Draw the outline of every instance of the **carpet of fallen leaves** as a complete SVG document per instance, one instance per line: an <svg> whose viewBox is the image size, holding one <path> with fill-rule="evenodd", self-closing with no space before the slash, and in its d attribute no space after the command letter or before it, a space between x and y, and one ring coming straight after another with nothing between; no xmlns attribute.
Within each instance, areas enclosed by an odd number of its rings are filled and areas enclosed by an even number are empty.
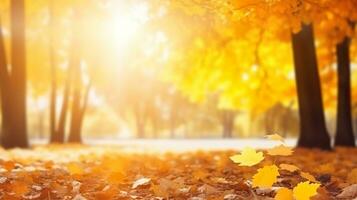
<svg viewBox="0 0 357 200"><path fill-rule="evenodd" d="M318 189L318 194L311 199L356 199L357 193L357 149L339 148L329 152L309 149L295 149L293 156L275 157L267 155L261 163L252 167L241 167L231 161L229 156L236 155L236 151L203 151L179 153L138 153L121 151L118 147L96 147L69 145L40 146L29 150L16 149L8 151L0 149L0 199L11 200L26 199L77 200L96 199L100 200L111 199L155 199L200 200L269 199L274 199L277 190L282 187L291 188L310 177L303 178L298 171L291 172L279 169L280 174L277 181L272 187L264 189L252 188L252 177L261 166L285 164L291 164L312 175L321 185Z"/></svg>

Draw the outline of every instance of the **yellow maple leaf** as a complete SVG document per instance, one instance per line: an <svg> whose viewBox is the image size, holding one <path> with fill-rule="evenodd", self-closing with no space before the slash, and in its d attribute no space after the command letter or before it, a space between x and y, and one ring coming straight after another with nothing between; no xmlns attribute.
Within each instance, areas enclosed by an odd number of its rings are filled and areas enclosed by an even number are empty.
<svg viewBox="0 0 357 200"><path fill-rule="evenodd" d="M284 142L284 138L278 134L269 134L271 135L267 135L266 138L273 140Z"/></svg>
<svg viewBox="0 0 357 200"><path fill-rule="evenodd" d="M316 183L311 183L308 181L304 182L302 182L298 184L298 185L294 187L293 191L293 195L296 200L310 200L310 197L314 196L317 194L317 190L320 186L320 184Z"/></svg>
<svg viewBox="0 0 357 200"><path fill-rule="evenodd" d="M297 166L289 164L281 164L279 165L280 169L290 171L288 172L292 172L300 170Z"/></svg>
<svg viewBox="0 0 357 200"><path fill-rule="evenodd" d="M274 198L276 200L293 200L293 194L292 190L291 190L287 188L282 188L278 190Z"/></svg>
<svg viewBox="0 0 357 200"><path fill-rule="evenodd" d="M305 172L301 172L300 175L302 177L310 181L311 182L318 182L315 178L314 176L309 173Z"/></svg>
<svg viewBox="0 0 357 200"><path fill-rule="evenodd" d="M268 149L267 152L269 155L276 156L288 156L292 155L293 151L291 147L287 147L283 145L278 145L280 146L273 147L272 149Z"/></svg>
<svg viewBox="0 0 357 200"><path fill-rule="evenodd" d="M264 158L263 153L261 152L256 152L255 149L249 147L245 147L241 152L241 153L230 157L231 160L235 163L239 163L240 166L252 166L257 164L261 162Z"/></svg>
<svg viewBox="0 0 357 200"><path fill-rule="evenodd" d="M262 168L258 169L258 171L253 177L252 186L255 187L271 187L277 180L278 175L279 177L278 167L275 165L271 165L269 166L265 166Z"/></svg>

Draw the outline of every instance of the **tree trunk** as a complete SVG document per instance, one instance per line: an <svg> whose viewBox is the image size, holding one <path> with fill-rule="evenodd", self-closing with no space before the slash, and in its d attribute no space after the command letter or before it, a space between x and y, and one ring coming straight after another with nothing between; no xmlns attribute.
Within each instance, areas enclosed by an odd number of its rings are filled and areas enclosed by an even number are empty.
<svg viewBox="0 0 357 200"><path fill-rule="evenodd" d="M313 148L330 149L330 138L327 131L325 122L320 83L317 61L314 43L313 28L311 24L309 25L302 25L302 30L298 33L292 35L292 41L294 61L294 65L298 98L300 121L300 136L298 140L298 146L303 147Z"/></svg>
<svg viewBox="0 0 357 200"><path fill-rule="evenodd" d="M3 76L8 76L8 82L4 85L6 89L2 89L2 95L5 101L3 103L4 107L6 107L3 117L5 118L3 122L5 122L3 131L2 140L3 145L5 148L28 147L26 112L26 65L25 42L25 9L24 0L12 0L11 3L11 73L7 73ZM7 72L7 66L5 62L5 69Z"/></svg>
<svg viewBox="0 0 357 200"><path fill-rule="evenodd" d="M223 133L223 138L232 138L233 134L234 124L234 117L235 115L233 111L227 111L227 110L222 112L222 119Z"/></svg>
<svg viewBox="0 0 357 200"><path fill-rule="evenodd" d="M0 25L0 90L1 104L2 122L1 131L2 135L0 136L12 134L10 133L11 129L10 125L11 125L10 119L11 121L10 110L10 105L9 103L11 102L9 98L12 97L8 94L10 94L10 76L9 72L7 68L7 64L5 48L4 44L4 40L2 31L2 27ZM2 139L1 142L3 143Z"/></svg>
<svg viewBox="0 0 357 200"><path fill-rule="evenodd" d="M51 70L50 75L51 81L50 102L50 133L50 141L51 143L56 142L63 142L63 138L61 141L60 137L57 133L56 120L56 116L57 94L57 77L55 56L54 43L54 17L53 4L53 0L50 0L50 4L49 9L50 17L49 32L50 36L49 40L50 62L50 66Z"/></svg>
<svg viewBox="0 0 357 200"><path fill-rule="evenodd" d="M145 136L145 118L142 110L140 105L137 106L139 106L135 111L134 116L135 114L135 118L136 128L137 138L144 138Z"/></svg>
<svg viewBox="0 0 357 200"><path fill-rule="evenodd" d="M71 87L70 88L72 77L72 70L71 66L68 66L66 79L65 82L65 86L63 92L62 105L60 115L59 117L58 128L56 131L55 135L52 137L51 142L62 143L64 143L65 137L66 124L67 120L67 116L69 104L69 102Z"/></svg>
<svg viewBox="0 0 357 200"><path fill-rule="evenodd" d="M81 111L81 99L80 101L81 96L79 82L79 78L80 72L79 65L77 68L77 65L75 71L74 75L76 82L74 87L72 99L71 118L70 131L68 141L69 142L81 143L80 131L81 123L80 115Z"/></svg>
<svg viewBox="0 0 357 200"><path fill-rule="evenodd" d="M84 93L82 97L81 95L80 88L74 90L72 108L72 114L70 130L68 141L68 142L77 143L82 143L82 139L81 135L84 118L87 107L89 95L91 84L89 83L86 88ZM80 76L76 79L80 80Z"/></svg>
<svg viewBox="0 0 357 200"><path fill-rule="evenodd" d="M349 55L350 39L349 37L345 37L343 41L336 46L337 59L338 77L338 90L337 113L337 123L335 139L335 146L355 146L355 140L352 125L351 103L351 99L350 68L350 59Z"/></svg>

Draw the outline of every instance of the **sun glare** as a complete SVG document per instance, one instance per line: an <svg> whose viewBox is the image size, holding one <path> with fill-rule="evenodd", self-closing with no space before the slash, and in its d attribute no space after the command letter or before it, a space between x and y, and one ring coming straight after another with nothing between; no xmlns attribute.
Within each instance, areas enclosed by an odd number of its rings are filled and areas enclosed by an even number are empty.
<svg viewBox="0 0 357 200"><path fill-rule="evenodd" d="M128 44L134 39L134 36L141 34L140 29L149 19L148 13L148 9L147 5L142 3L138 5L132 6L127 9L126 10L126 6L122 6L118 11L113 11L111 20L110 24L112 31L115 44L118 51L123 51Z"/></svg>

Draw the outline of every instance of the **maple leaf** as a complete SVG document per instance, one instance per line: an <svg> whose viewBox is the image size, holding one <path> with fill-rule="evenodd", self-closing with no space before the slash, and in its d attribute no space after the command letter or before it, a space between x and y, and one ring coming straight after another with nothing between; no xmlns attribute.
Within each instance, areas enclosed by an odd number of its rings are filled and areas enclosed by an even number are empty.
<svg viewBox="0 0 357 200"><path fill-rule="evenodd" d="M269 166L265 166L262 168L258 169L258 171L253 177L253 184L252 182L253 187L271 187L277 180L277 178L279 175L278 167L275 165L271 165Z"/></svg>
<svg viewBox="0 0 357 200"><path fill-rule="evenodd" d="M278 141L283 142L284 142L284 138L278 134L272 134L265 136L265 137L269 139Z"/></svg>
<svg viewBox="0 0 357 200"><path fill-rule="evenodd" d="M261 152L256 152L255 149L249 147L245 147L241 152L241 153L230 157L231 160L235 163L239 163L239 166L253 166L261 162L264 158L263 153Z"/></svg>
<svg viewBox="0 0 357 200"><path fill-rule="evenodd" d="M300 170L297 166L289 164L283 164L285 163L279 165L280 169L290 171L288 172L292 172Z"/></svg>
<svg viewBox="0 0 357 200"><path fill-rule="evenodd" d="M278 190L274 198L276 200L293 200L293 194L292 190L291 190L287 188L282 188Z"/></svg>
<svg viewBox="0 0 357 200"><path fill-rule="evenodd" d="M272 149L268 149L267 152L267 154L274 156L288 156L292 155L293 151L291 147L287 147L283 145L278 145L280 146L273 147Z"/></svg>
<svg viewBox="0 0 357 200"><path fill-rule="evenodd" d="M293 195L296 200L310 200L310 197L312 197L316 195L317 194L317 190L320 186L320 184L316 183L311 183L308 181L304 182L302 182L298 184L298 185L293 188Z"/></svg>

